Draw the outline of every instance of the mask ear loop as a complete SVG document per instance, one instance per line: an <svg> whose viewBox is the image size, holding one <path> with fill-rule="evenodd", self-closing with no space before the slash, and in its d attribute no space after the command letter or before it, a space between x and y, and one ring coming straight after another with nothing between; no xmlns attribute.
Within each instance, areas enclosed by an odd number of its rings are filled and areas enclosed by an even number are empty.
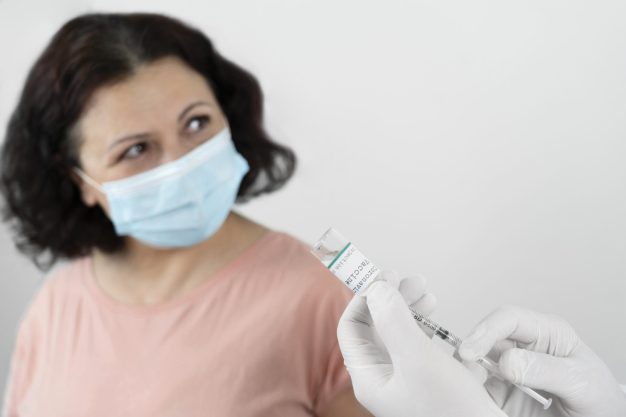
<svg viewBox="0 0 626 417"><path fill-rule="evenodd" d="M76 174L89 185L95 188L99 191L104 194L105 192L103 187L96 181L90 177L83 171L79 168L78 167L74 167L73 169Z"/></svg>

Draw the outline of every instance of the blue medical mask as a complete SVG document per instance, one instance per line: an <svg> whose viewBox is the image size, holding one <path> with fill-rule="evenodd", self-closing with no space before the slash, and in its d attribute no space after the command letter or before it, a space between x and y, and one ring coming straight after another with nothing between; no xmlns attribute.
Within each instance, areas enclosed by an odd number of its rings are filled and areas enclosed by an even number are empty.
<svg viewBox="0 0 626 417"><path fill-rule="evenodd" d="M247 162L236 150L232 141L229 128L226 127L212 138L180 158L145 172L120 180L99 184L76 167L76 171L80 177L106 195L110 209L110 216L117 234L131 236L149 245L163 248L186 247L196 244L209 238L221 227L234 204L241 180L249 169Z"/></svg>

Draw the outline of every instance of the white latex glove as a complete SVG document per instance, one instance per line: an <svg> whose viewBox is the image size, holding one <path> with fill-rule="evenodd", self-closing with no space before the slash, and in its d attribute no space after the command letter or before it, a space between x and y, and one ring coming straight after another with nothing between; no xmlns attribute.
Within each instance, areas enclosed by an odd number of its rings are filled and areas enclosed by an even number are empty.
<svg viewBox="0 0 626 417"><path fill-rule="evenodd" d="M626 417L626 396L605 364L592 350L581 341L571 326L559 317L541 314L515 307L503 307L487 316L461 345L458 353L465 361L473 361L491 351L491 356L499 357L499 366L503 375L510 381L554 394L552 407L545 413L535 401L516 390L503 387L504 383L491 378L485 386L510 417L544 416L581 417ZM506 398L510 394L516 398Z"/></svg>
<svg viewBox="0 0 626 417"><path fill-rule="evenodd" d="M375 282L369 290L366 299L358 296L351 301L340 320L338 331L339 344L348 370L351 376L356 399L377 417L501 417L506 416L493 402L484 388L464 366L433 343L415 322L406 306L409 302L419 313L427 315L434 306L428 301L431 296L424 295L425 281L410 277L400 282L399 291L387 282ZM410 287L412 291L408 294L404 290Z"/></svg>

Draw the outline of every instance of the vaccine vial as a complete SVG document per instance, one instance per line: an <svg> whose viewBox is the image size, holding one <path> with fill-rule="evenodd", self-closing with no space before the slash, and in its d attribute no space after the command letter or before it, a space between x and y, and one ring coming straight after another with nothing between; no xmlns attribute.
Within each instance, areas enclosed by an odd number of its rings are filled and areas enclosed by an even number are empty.
<svg viewBox="0 0 626 417"><path fill-rule="evenodd" d="M356 294L363 295L368 286L377 279L381 271L360 251L334 228L330 228L322 236L312 248L311 251L331 272Z"/></svg>

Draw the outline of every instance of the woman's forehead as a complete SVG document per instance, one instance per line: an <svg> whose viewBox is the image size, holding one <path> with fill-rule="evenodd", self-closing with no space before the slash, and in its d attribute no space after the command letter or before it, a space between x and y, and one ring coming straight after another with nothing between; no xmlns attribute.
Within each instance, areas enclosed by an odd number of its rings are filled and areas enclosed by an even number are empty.
<svg viewBox="0 0 626 417"><path fill-rule="evenodd" d="M125 114L129 111L153 110L184 105L189 99L200 98L215 100L214 96L205 79L198 73L176 58L165 58L149 64L145 64L137 68L132 75L117 83L101 87L95 92L90 101L88 111L108 112Z"/></svg>
<svg viewBox="0 0 626 417"><path fill-rule="evenodd" d="M146 123L151 124L156 122L163 123L177 117L180 112L192 102L203 101L214 107L219 107L215 97L204 77L176 58L169 57L138 67L132 75L114 84L101 87L93 95L79 123L82 136L89 136L93 131L110 136L127 134L128 130L145 128Z"/></svg>

